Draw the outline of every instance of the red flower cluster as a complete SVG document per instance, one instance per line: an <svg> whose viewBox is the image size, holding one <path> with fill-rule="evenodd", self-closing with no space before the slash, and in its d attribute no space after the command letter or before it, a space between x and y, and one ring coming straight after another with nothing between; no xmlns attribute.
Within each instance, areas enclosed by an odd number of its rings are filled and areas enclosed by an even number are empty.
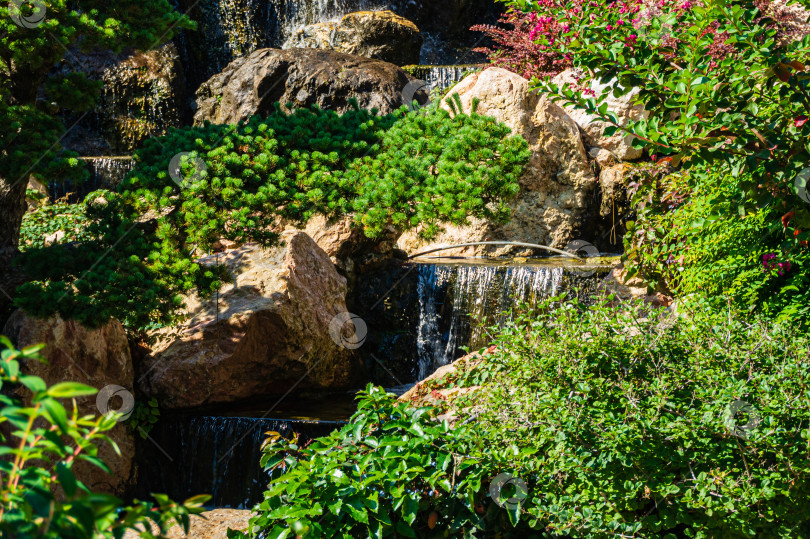
<svg viewBox="0 0 810 539"><path fill-rule="evenodd" d="M776 261L777 255L774 253L767 253L762 256L762 261L763 267L766 271L770 272L775 270L780 277L791 270L791 263L788 261Z"/></svg>

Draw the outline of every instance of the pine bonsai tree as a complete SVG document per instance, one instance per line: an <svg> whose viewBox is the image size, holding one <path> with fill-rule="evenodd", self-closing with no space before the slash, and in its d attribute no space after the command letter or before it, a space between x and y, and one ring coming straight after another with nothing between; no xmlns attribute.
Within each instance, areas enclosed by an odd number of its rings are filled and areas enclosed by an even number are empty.
<svg viewBox="0 0 810 539"><path fill-rule="evenodd" d="M385 117L357 108L342 115L314 108L285 111L279 106L266 118L255 117L237 126L211 125L174 129L167 136L148 140L135 157L137 166L124 180L117 193L91 194L85 205L90 239L69 247L58 245L25 251L25 269L33 281L21 287L17 304L35 315L59 314L93 325L115 316L132 330L169 323L187 291L195 289L204 294L216 290L223 275L197 264L193 259L222 238L238 242L256 241L268 246L275 242L278 219L304 224L315 213L331 217L350 214L369 237L377 237L390 226L401 231L418 227L427 237L436 232L442 222L463 223L471 216L503 221L508 217L507 201L518 192L518 179L531 153L523 138L510 136L509 127L473 112L452 115L436 106L409 112L405 108Z"/></svg>

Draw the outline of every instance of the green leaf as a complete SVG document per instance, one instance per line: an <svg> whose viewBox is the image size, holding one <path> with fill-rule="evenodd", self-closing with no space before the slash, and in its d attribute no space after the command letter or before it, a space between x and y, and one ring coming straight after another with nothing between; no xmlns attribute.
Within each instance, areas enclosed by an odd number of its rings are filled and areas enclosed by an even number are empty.
<svg viewBox="0 0 810 539"><path fill-rule="evenodd" d="M98 390L90 386L84 384L73 382L62 382L54 385L47 389L47 394L52 397L57 398L67 398L97 394Z"/></svg>
<svg viewBox="0 0 810 539"><path fill-rule="evenodd" d="M58 462L55 469L58 480L68 498L72 498L76 492L77 484L76 479L72 471L62 462Z"/></svg>
<svg viewBox="0 0 810 539"><path fill-rule="evenodd" d="M59 427L60 431L64 434L68 433L67 415L63 406L55 400L51 398L44 398L39 403L45 411L47 417L51 423Z"/></svg>

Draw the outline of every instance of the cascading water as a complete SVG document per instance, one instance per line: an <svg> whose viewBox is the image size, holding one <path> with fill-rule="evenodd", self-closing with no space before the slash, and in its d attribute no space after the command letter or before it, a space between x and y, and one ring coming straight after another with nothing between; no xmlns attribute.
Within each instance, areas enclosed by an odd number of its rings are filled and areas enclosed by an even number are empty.
<svg viewBox="0 0 810 539"><path fill-rule="evenodd" d="M330 421L283 420L242 417L194 416L196 417L162 418L141 444L138 469L139 481L134 495L145 498L151 491L165 493L174 499L181 500L197 494L210 494L213 498L207 503L214 507L248 508L260 501L268 481L268 473L260 468L261 446L269 431L274 431L288 438L298 432L300 443L328 434L343 423Z"/></svg>
<svg viewBox="0 0 810 539"><path fill-rule="evenodd" d="M488 344L490 337L485 328L504 324L513 309L523 304L532 306L540 299L558 294L562 286L565 269L560 266L507 266L460 264L422 264L418 266L418 278L419 318L417 332L418 369L420 380L440 366L444 365L463 355L463 347L474 349Z"/></svg>
<svg viewBox="0 0 810 539"><path fill-rule="evenodd" d="M310 24L334 20L354 11L392 9L395 3L375 0L204 0L194 4L190 15L200 24L197 32L182 32L178 43L189 80L193 89L213 75L219 72L236 58L265 47L280 47L298 28Z"/></svg>
<svg viewBox="0 0 810 539"><path fill-rule="evenodd" d="M488 329L503 325L511 315L533 307L546 298L575 293L583 302L588 302L610 270L610 266L599 263L586 265L564 258L552 257L532 260L509 261L440 258L407 263L392 263L363 275L362 283L357 283L351 291L348 302L349 310L364 319L368 327L366 342L359 351L365 357L375 383L388 387L412 384L431 374L435 369L465 355L465 349L477 350L493 343Z"/></svg>
<svg viewBox="0 0 810 539"><path fill-rule="evenodd" d="M429 92L436 90L445 90L463 79L466 74L473 70L480 69L480 66L471 64L472 65L430 65L410 66L406 69L416 78L425 81Z"/></svg>
<svg viewBox="0 0 810 539"><path fill-rule="evenodd" d="M134 167L134 160L128 156L105 156L103 157L93 157L81 158L87 165L90 175L88 179L80 184L76 185L69 181L58 183L52 182L48 188L50 199L55 200L66 198L73 202L82 200L88 193L100 189L115 189L123 179Z"/></svg>

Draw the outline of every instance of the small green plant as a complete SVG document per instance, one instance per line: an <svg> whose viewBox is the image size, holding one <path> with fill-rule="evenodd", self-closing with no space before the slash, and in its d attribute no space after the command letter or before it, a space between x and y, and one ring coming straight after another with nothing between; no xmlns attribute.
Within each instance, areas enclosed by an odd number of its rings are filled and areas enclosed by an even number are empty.
<svg viewBox="0 0 810 539"><path fill-rule="evenodd" d="M145 403L140 401L136 403L132 413L127 423L141 438L146 439L151 430L160 417L159 403L156 398L152 398Z"/></svg>
<svg viewBox="0 0 810 539"><path fill-rule="evenodd" d="M10 436L2 439L0 450L0 531L3 536L21 539L39 537L59 539L68 537L92 539L99 537L121 538L126 530L138 530L141 538L164 538L168 529L176 522L188 533L190 515L201 513L208 496L196 496L179 505L163 495L153 495L156 503L137 501L128 506L116 497L91 492L74 474L73 467L78 461L85 461L109 473L108 466L98 458L98 443L110 443L117 452L117 445L105 433L116 425L115 414L96 417L79 415L75 400L68 409L60 401L95 394L97 389L79 383L64 382L48 387L42 379L20 372L20 361L44 361L38 353L42 345L16 351L6 337L0 337L4 349L0 353L0 390L23 388L30 392L30 406L5 393L0 393L0 425L10 426Z"/></svg>
<svg viewBox="0 0 810 539"><path fill-rule="evenodd" d="M87 228L89 223L82 204L53 203L43 205L28 213L24 216L20 233L20 246L21 250L44 248L46 239L50 236L55 238L58 232L64 233L58 240L54 239L54 243L70 242L75 241L79 242L90 240L91 236Z"/></svg>

